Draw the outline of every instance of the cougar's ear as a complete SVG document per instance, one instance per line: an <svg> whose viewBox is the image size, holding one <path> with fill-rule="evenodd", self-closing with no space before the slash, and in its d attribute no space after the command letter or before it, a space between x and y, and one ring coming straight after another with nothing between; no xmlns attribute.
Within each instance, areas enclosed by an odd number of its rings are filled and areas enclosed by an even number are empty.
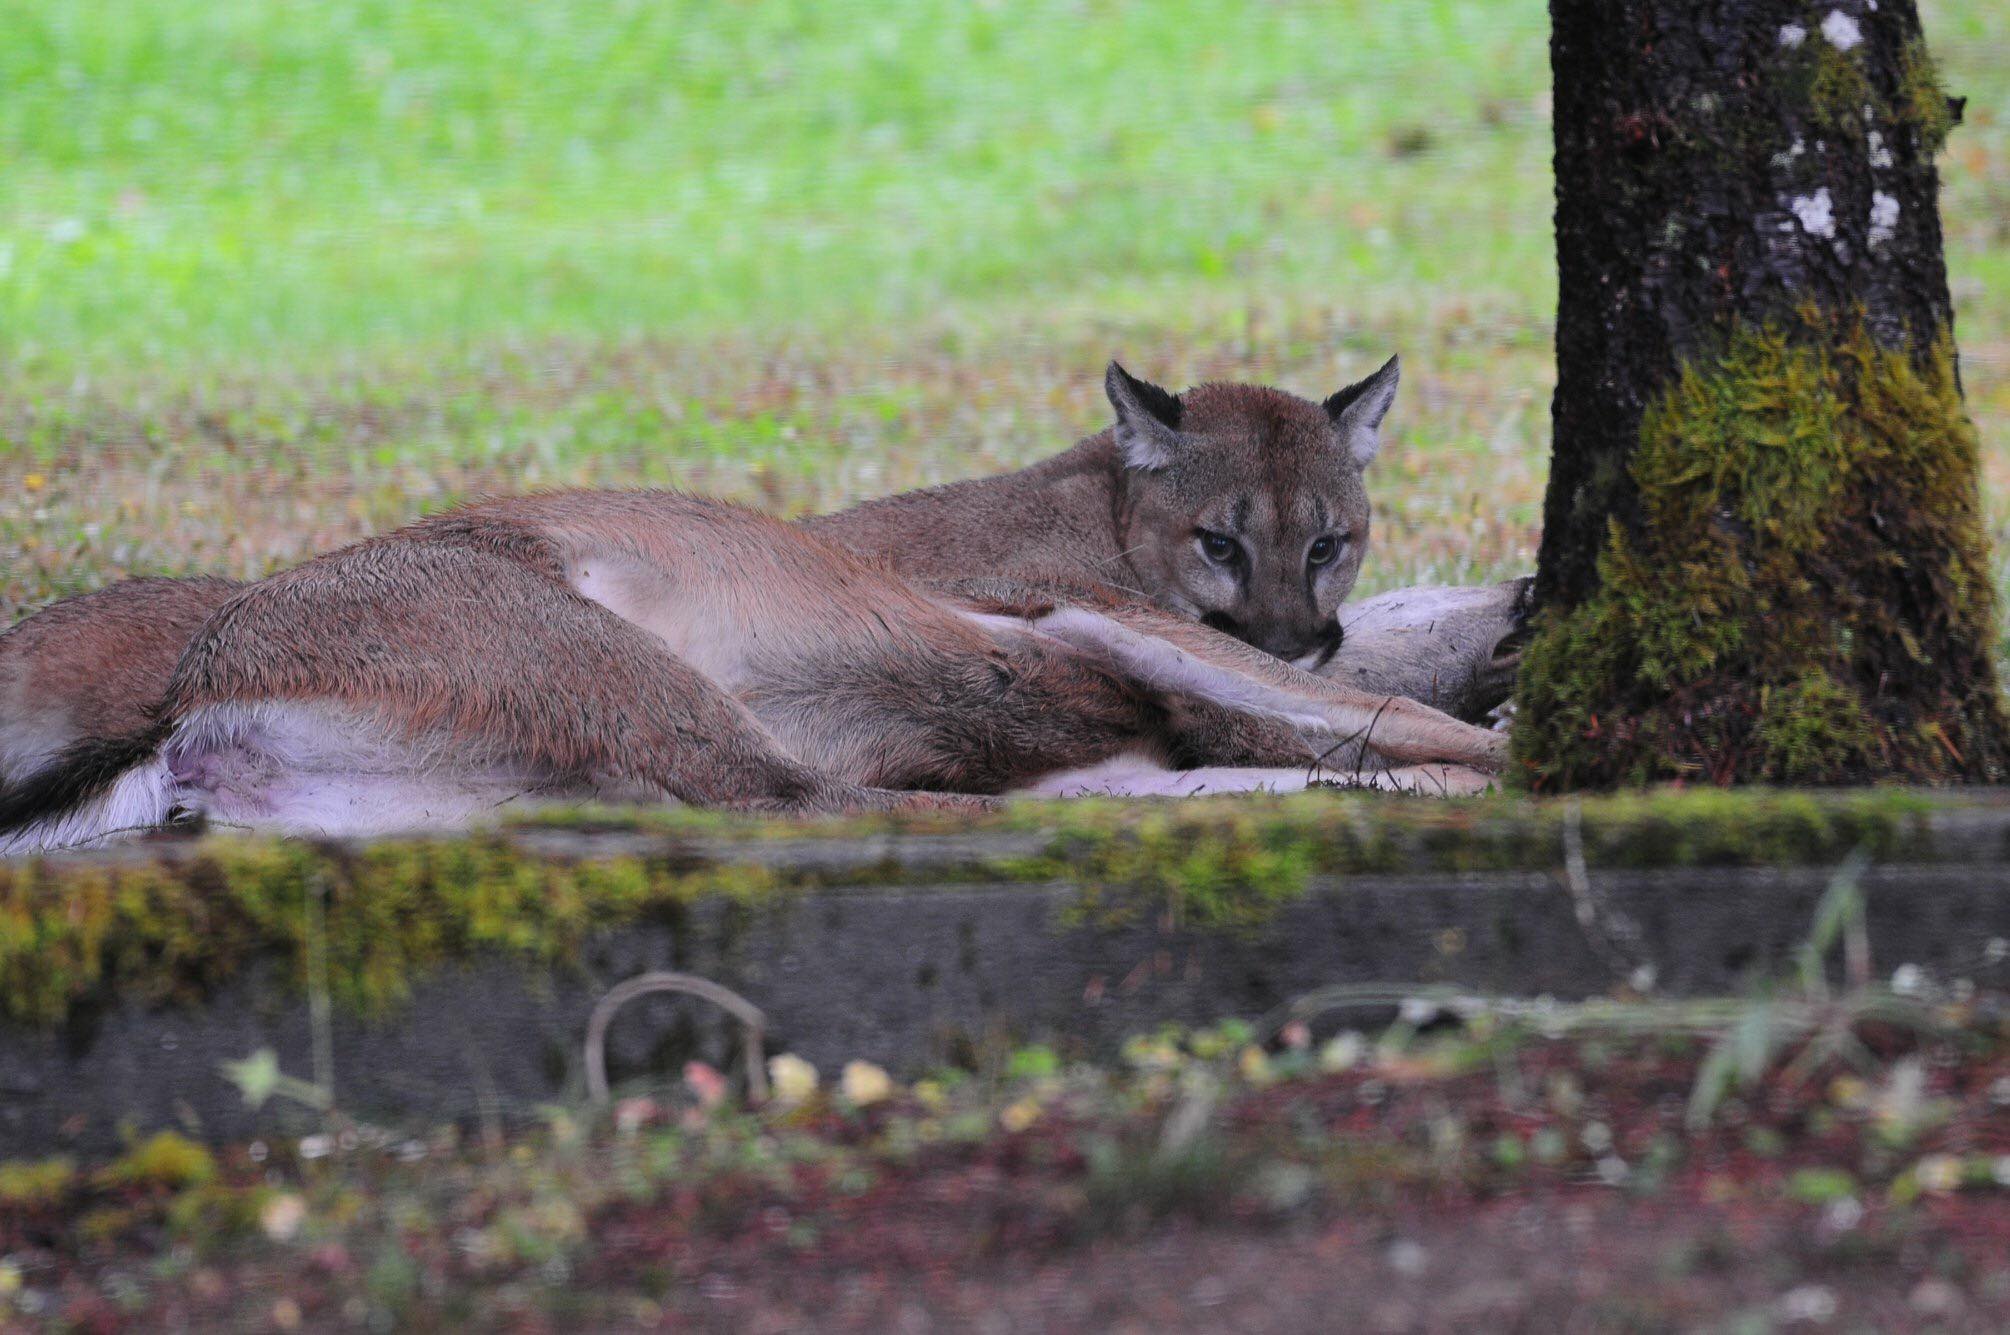
<svg viewBox="0 0 2010 1335"><path fill-rule="evenodd" d="M1392 356L1377 372L1359 382L1345 388L1326 399L1323 406L1356 464L1363 468L1376 457L1380 444L1379 429L1395 397L1400 379L1400 357Z"/></svg>
<svg viewBox="0 0 2010 1335"><path fill-rule="evenodd" d="M1183 407L1178 397L1157 385L1133 377L1114 359L1106 370L1105 392L1116 414L1115 441L1127 467L1147 471L1162 469L1171 463L1181 443L1179 428Z"/></svg>

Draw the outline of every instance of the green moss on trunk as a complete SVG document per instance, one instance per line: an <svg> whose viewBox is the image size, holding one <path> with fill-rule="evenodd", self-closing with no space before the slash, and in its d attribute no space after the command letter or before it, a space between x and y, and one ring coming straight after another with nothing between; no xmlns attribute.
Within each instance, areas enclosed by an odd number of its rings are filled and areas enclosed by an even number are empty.
<svg viewBox="0 0 2010 1335"><path fill-rule="evenodd" d="M1533 788L1566 789L1674 779L1836 784L1897 775L1928 781L2000 779L2010 734L1991 656L1995 610L1977 491L1977 440L1961 400L1946 339L1922 363L1880 346L1860 319L1849 319L1826 344L1771 326L1737 329L1715 354L1693 358L1646 412L1630 468L1641 516L1631 531L1611 521L1593 595L1573 609L1543 618L1525 656L1514 750ZM1804 311L1801 330L1821 328L1824 316Z"/></svg>
<svg viewBox="0 0 2010 1335"><path fill-rule="evenodd" d="M1922 149L1930 157L1939 153L1956 123L1955 111L1942 83L1937 63L1923 39L1917 39L1907 46L1900 72L1898 119L1913 128L1919 136Z"/></svg>

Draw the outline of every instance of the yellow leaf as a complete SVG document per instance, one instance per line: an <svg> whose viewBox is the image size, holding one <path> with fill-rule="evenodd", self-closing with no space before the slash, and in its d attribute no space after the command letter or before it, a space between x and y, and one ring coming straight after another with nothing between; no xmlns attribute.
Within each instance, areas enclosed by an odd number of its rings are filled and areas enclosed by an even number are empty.
<svg viewBox="0 0 2010 1335"><path fill-rule="evenodd" d="M798 1104L809 1098L817 1089L819 1077L815 1067L803 1059L792 1054L783 1054L769 1060L769 1073L775 1101L785 1105Z"/></svg>
<svg viewBox="0 0 2010 1335"><path fill-rule="evenodd" d="M865 1061L853 1060L844 1067L841 1077L841 1091L846 1100L857 1107L864 1107L886 1100L893 1093L893 1084L886 1071L877 1065Z"/></svg>
<svg viewBox="0 0 2010 1335"><path fill-rule="evenodd" d="M1013 1133L1023 1132L1037 1120L1041 1111L1039 1104L1033 1099L1028 1098L1019 1100L1003 1108L999 1114L1000 1125L1007 1131Z"/></svg>

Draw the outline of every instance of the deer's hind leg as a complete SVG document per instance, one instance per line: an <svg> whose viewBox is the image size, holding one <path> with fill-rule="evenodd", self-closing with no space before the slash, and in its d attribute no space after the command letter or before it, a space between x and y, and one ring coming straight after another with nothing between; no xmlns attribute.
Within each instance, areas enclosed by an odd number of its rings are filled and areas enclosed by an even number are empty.
<svg viewBox="0 0 2010 1335"><path fill-rule="evenodd" d="M1186 797L1258 792L1291 793L1314 787L1358 788L1439 796L1469 795L1485 791L1493 784L1489 776L1469 767L1453 765L1419 765L1346 774L1328 771L1316 766L1278 767L1218 766L1178 769L1124 756L1101 765L1044 776L1017 795L1040 797L1112 796L1117 797Z"/></svg>
<svg viewBox="0 0 2010 1335"><path fill-rule="evenodd" d="M649 634L512 553L441 542L388 542L350 550L272 578L249 592L210 624L178 669L169 705L178 727L163 753L191 805L223 819L332 833L382 828L418 811L405 796L430 791L463 794L442 808L447 821L464 817L470 804L512 795L666 796L699 805L787 812L902 806L908 798L844 782L787 754L736 699Z"/></svg>

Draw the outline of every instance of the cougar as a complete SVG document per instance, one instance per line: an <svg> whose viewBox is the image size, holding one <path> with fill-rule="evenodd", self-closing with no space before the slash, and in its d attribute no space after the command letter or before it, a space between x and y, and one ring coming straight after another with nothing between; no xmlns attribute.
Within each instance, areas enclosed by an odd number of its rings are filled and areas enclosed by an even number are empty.
<svg viewBox="0 0 2010 1335"><path fill-rule="evenodd" d="M950 580L980 575L1051 577L1114 586L1311 670L1328 660L1343 642L1336 611L1354 585L1368 544L1370 516L1362 472L1378 453L1380 429L1399 387L1400 363L1394 356L1376 373L1315 404L1272 387L1206 383L1175 395L1110 363L1103 384L1115 416L1112 426L1054 457L1018 472L899 494L802 522L820 535L889 560L899 573L922 580Z"/></svg>
<svg viewBox="0 0 2010 1335"><path fill-rule="evenodd" d="M1317 773L1307 758L1346 751L1379 785L1477 788L1502 760L1502 738L1409 700L1382 698L1299 670L1234 639L1121 595L997 586L948 595L913 584L839 545L745 509L668 492L577 492L495 501L434 516L241 589L207 618L179 659L156 717L125 737L78 741L0 796L0 853L72 845L196 812L222 823L331 836L460 823L499 803L538 797L671 798L698 805L804 812L953 804L1004 792L1150 792L1301 787ZM1187 717L1204 719L1203 744L1241 758L1287 729L1308 739L1274 767L1172 770L1195 742L1178 734ZM1234 739L1234 720L1249 720L1254 740Z"/></svg>

